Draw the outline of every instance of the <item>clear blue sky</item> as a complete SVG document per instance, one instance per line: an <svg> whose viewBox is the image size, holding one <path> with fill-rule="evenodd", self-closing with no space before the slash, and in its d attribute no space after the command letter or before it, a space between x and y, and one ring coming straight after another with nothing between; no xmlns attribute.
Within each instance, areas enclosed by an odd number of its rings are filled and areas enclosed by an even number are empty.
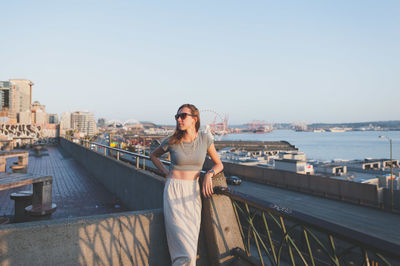
<svg viewBox="0 0 400 266"><path fill-rule="evenodd" d="M34 81L33 99L45 104L48 112L55 113L85 109L95 113L96 117L124 120L131 118L169 124L174 124L173 115L180 104L190 102L202 109L211 108L222 114L229 114L230 125L257 120L273 122L344 122L382 120L400 120L400 1L216 1L17 1L4 1L1 6L0 79L25 78Z"/></svg>

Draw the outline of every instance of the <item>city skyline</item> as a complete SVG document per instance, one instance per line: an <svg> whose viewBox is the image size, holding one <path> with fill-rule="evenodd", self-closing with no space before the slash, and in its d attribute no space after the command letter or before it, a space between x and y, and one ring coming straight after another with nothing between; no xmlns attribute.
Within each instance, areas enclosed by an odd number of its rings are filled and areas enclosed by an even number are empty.
<svg viewBox="0 0 400 266"><path fill-rule="evenodd" d="M46 108L52 113L72 112L76 110L89 110L98 118L125 120L133 118L142 121L149 121L159 124L174 124L173 116L180 105L187 102L193 103L200 109L213 109L222 114L229 114L229 124L241 124L257 120L275 123L288 123L297 121L334 123L399 120L397 106L400 65L398 14L400 4L394 0L381 3L364 1L325 3L312 2L306 3L288 2L284 3L256 2L242 4L238 2L168 3L132 3L117 1L111 4L104 1L57 3L18 1L4 4L3 33L7 40L0 43L1 52L0 80L27 78L34 82L32 101L46 102Z"/></svg>

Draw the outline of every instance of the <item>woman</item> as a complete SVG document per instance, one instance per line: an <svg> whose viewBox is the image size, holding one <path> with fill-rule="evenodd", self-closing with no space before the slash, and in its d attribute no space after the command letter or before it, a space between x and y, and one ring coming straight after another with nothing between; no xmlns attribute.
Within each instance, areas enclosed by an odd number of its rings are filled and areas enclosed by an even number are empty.
<svg viewBox="0 0 400 266"><path fill-rule="evenodd" d="M150 157L155 166L166 176L167 180L164 189L164 202L163 206L167 240L172 262L172 265L196 265L197 246L201 219L201 208L200 187L198 181L205 159L207 152L215 164L204 176L202 187L202 192L205 197L209 197L213 194L212 181L212 177L223 170L223 166L217 153L212 138L208 134L198 131L200 126L200 118L198 109L194 105L188 104L183 104L178 110L175 116L176 122L176 129L173 135L165 139L158 148L153 151ZM171 165L168 171L158 158L166 152L170 152L171 161Z"/></svg>

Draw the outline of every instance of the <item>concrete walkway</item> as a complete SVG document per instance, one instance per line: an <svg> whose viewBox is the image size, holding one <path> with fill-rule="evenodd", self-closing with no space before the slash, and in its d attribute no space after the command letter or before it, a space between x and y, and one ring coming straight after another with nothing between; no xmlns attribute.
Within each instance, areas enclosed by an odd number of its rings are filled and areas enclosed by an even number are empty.
<svg viewBox="0 0 400 266"><path fill-rule="evenodd" d="M113 194L106 190L104 186L95 179L91 177L89 173L71 157L59 147L55 146L46 146L47 150L42 157L35 157L32 152L29 156L28 172L53 176L53 202L57 204L57 211L52 215L52 219L61 218L86 216L98 214L102 214L128 211ZM0 216L13 216L14 210L14 202L9 197L11 193L23 190L32 190L32 186L27 186L4 191L0 191ZM7 172L11 172L10 167L16 159L7 159Z"/></svg>

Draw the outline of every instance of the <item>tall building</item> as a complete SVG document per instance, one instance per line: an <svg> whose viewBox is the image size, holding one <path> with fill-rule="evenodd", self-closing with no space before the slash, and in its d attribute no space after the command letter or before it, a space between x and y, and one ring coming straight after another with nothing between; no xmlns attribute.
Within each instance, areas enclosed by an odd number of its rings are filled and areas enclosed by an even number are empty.
<svg viewBox="0 0 400 266"><path fill-rule="evenodd" d="M11 83L8 81L0 81L0 123L8 123L9 121L9 117L10 99L10 92L12 88Z"/></svg>
<svg viewBox="0 0 400 266"><path fill-rule="evenodd" d="M12 88L11 83L8 81L0 81L0 107L1 111L5 111L6 110L8 111L10 103L10 91Z"/></svg>
<svg viewBox="0 0 400 266"><path fill-rule="evenodd" d="M47 113L42 111L43 110L38 110L33 113L34 115L34 123L37 125L43 125L47 124Z"/></svg>
<svg viewBox="0 0 400 266"><path fill-rule="evenodd" d="M60 120L60 135L63 136L67 134L65 133L69 130L71 130L71 113L66 112L68 113L62 113Z"/></svg>
<svg viewBox="0 0 400 266"><path fill-rule="evenodd" d="M32 98L32 86L35 84L31 81L26 79L9 79L10 83L14 86L15 86L15 91L13 97L14 104L13 108L15 108L16 113L23 112L27 110L31 110Z"/></svg>
<svg viewBox="0 0 400 266"><path fill-rule="evenodd" d="M41 105L40 102L36 101L32 104L31 111L32 109L32 115L34 123L34 124L39 125L43 125L47 124L47 115L45 105Z"/></svg>
<svg viewBox="0 0 400 266"><path fill-rule="evenodd" d="M77 130L87 136L92 136L96 134L97 132L97 128L95 119L93 113L86 112L82 111L76 111L71 114L71 127L75 130Z"/></svg>
<svg viewBox="0 0 400 266"><path fill-rule="evenodd" d="M2 118L8 117L8 119L1 119L2 122L13 123L17 123L18 113L24 113L22 116L25 116L26 111L31 111L32 95L32 86L35 84L31 81L26 79L11 79L8 81L0 81L0 109Z"/></svg>

